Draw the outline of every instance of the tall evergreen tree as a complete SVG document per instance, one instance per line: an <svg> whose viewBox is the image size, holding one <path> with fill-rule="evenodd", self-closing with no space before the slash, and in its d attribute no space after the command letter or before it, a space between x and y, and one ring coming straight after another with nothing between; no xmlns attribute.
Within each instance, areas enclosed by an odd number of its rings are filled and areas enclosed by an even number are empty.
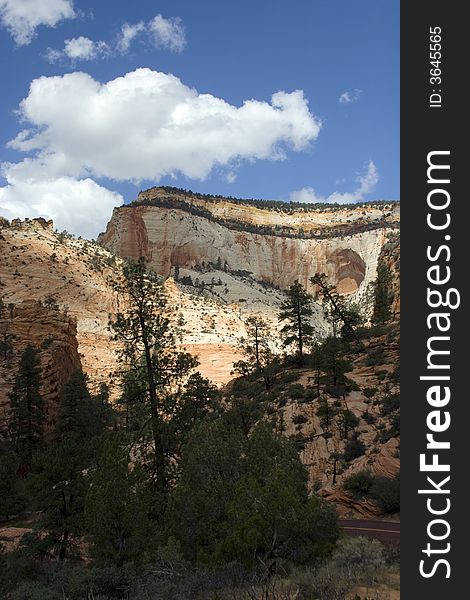
<svg viewBox="0 0 470 600"><path fill-rule="evenodd" d="M390 287L393 278L390 269L385 263L379 262L377 270L377 278L373 285L374 287L374 306L372 318L372 322L377 325L382 325L388 322L392 316L391 309L393 298L393 294Z"/></svg>
<svg viewBox="0 0 470 600"><path fill-rule="evenodd" d="M78 437L85 437L89 436L89 428L92 424L92 416L89 412L90 406L90 395L87 386L86 377L80 369L71 375L71 377L64 387L61 396L58 415L58 419L55 430L56 435L62 438L72 434Z"/></svg>
<svg viewBox="0 0 470 600"><path fill-rule="evenodd" d="M40 512L41 516L39 522L41 529L47 533L45 544L55 551L60 561L64 560L69 553L70 549L83 533L82 518L87 488L85 472L91 465L90 448L86 441L71 433L63 438L50 444L43 453L37 456L33 462L33 468L29 482L31 494L34 499L34 508Z"/></svg>
<svg viewBox="0 0 470 600"><path fill-rule="evenodd" d="M198 362L188 354L177 349L175 335L170 322L170 311L162 283L154 273L148 269L143 258L136 263L128 262L123 269L123 278L115 286L115 290L126 299L126 311L118 313L111 325L115 338L122 345L121 358L125 371L132 371L132 385L135 395L131 400L140 402L147 412L153 448L154 469L157 486L161 491L167 488L167 469L171 461L168 456L167 445L167 414L168 398L181 386L183 379Z"/></svg>
<svg viewBox="0 0 470 600"><path fill-rule="evenodd" d="M114 434L106 439L97 459L97 465L90 477L90 485L85 504L84 522L92 542L91 552L96 561L102 564L112 564L120 566L129 561L139 562L145 559L145 554L152 542L152 525L148 518L151 502L148 490L145 472L139 464L132 465L127 450L122 447L119 435Z"/></svg>
<svg viewBox="0 0 470 600"><path fill-rule="evenodd" d="M247 338L240 338L240 348L244 358L234 364L234 370L242 375L248 375L252 373L260 374L263 378L267 390L271 386L273 377L277 369L278 361L271 348L272 344L272 339L268 324L265 320L258 316L252 316L247 319Z"/></svg>
<svg viewBox="0 0 470 600"><path fill-rule="evenodd" d="M311 304L313 298L297 280L285 292L286 297L282 304L279 316L280 320L285 320L289 322L281 329L281 333L284 334L284 345L289 346L295 343L299 360L302 360L305 346L311 340L314 330L310 322L313 312Z"/></svg>
<svg viewBox="0 0 470 600"><path fill-rule="evenodd" d="M47 532L46 544L55 550L59 559L64 560L75 543L83 533L83 514L88 484L86 473L93 464L98 438L103 432L107 423L100 419L101 401L90 396L84 374L80 371L76 371L63 388L60 400L58 419L54 433L54 441L40 454L34 459L30 484L37 510L41 512L40 527Z"/></svg>
<svg viewBox="0 0 470 600"><path fill-rule="evenodd" d="M22 353L12 391L9 396L10 400L10 425L12 441L21 462L20 469L26 473L30 470L33 456L41 444L43 435L44 415L44 406L42 397L40 393L41 381L41 372L39 350L29 344Z"/></svg>

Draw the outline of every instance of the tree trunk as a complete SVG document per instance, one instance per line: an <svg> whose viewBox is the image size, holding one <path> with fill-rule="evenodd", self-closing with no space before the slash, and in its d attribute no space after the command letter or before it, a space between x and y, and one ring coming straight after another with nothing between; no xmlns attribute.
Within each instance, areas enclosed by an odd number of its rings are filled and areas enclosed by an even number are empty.
<svg viewBox="0 0 470 600"><path fill-rule="evenodd" d="M65 528L62 537L60 544L59 555L59 559L61 562L65 559L66 555L66 553L69 541L69 532L68 528Z"/></svg>
<svg viewBox="0 0 470 600"><path fill-rule="evenodd" d="M164 449L161 440L159 425L158 402L157 397L155 380L149 342L145 333L145 323L143 315L139 316L145 353L148 389L151 407L152 427L152 435L154 444L155 456L155 463L157 483L158 488L162 490L166 489L165 462Z"/></svg>
<svg viewBox="0 0 470 600"><path fill-rule="evenodd" d="M303 340L302 333L303 335L302 328L301 312L300 305L300 299L298 299L297 302L297 315L298 335L299 357L302 358L303 354Z"/></svg>

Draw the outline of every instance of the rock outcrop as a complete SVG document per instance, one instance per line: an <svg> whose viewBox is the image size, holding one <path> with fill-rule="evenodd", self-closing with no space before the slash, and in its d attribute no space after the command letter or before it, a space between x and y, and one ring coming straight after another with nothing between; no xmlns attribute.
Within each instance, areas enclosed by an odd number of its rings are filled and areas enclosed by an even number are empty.
<svg viewBox="0 0 470 600"><path fill-rule="evenodd" d="M36 301L31 300L22 303L3 307L0 317L0 340L2 344L2 352L0 356L0 414L4 417L9 408L8 396L11 391L18 368L18 364L22 353L28 344L39 350L42 377L41 393L44 403L46 416L45 429L46 435L50 432L56 421L60 395L63 387L73 373L81 367L76 335L77 331L75 320L60 311L46 308Z"/></svg>
<svg viewBox="0 0 470 600"><path fill-rule="evenodd" d="M249 203L222 198L206 198L164 188L154 188L142 193L134 204L115 209L105 232L98 238L101 244L117 255L135 259L144 255L156 272L166 277L176 268L198 272L204 264L217 265L220 272L247 272L257 281L284 289L297 280L311 290L310 278L317 272L325 272L340 293L365 292L369 283L375 279L378 256L385 241L387 232L399 221L398 204L365 207L287 211L264 208Z"/></svg>

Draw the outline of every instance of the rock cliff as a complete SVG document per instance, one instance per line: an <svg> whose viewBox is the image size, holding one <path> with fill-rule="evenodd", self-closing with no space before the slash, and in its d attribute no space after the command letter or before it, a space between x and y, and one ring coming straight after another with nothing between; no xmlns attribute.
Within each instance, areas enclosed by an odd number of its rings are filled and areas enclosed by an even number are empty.
<svg viewBox="0 0 470 600"><path fill-rule="evenodd" d="M0 356L0 413L2 420L9 407L8 395L12 388L20 357L28 343L39 349L42 375L41 391L44 401L46 416L45 426L47 435L55 424L62 387L74 372L81 367L76 334L76 325L75 320L60 311L46 308L36 301L30 300L15 305L11 303L0 311L0 340L2 344L2 352Z"/></svg>
<svg viewBox="0 0 470 600"><path fill-rule="evenodd" d="M298 280L311 291L310 278L317 272L325 272L341 294L350 294L356 292L364 293L369 283L375 279L378 256L389 232L399 222L398 204L382 204L356 207L288 210L283 203L253 203L223 198L209 198L166 188L153 188L146 192L142 192L135 203L115 209L106 230L98 239L102 245L119 256L137 258L144 255L157 273L167 276L175 270L188 270L194 276L209 264L220 272L249 274L255 281L283 289Z"/></svg>

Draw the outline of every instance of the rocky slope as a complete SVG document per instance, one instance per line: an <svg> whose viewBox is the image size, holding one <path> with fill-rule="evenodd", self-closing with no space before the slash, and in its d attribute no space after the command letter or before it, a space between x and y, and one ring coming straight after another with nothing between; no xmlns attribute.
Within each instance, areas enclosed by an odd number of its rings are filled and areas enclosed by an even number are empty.
<svg viewBox="0 0 470 600"><path fill-rule="evenodd" d="M267 286L286 288L297 279L311 291L310 277L317 272L325 272L341 294L359 292L359 296L365 294L368 284L375 279L377 260L388 233L400 221L398 204L381 204L356 207L288 210L285 205L254 203L223 198L208 198L168 188L153 188L140 194L135 203L115 209L105 232L98 239L102 245L119 256L135 258L145 255L156 272L166 276L174 272L175 267L181 273L195 277L209 267L215 272L237 277L241 273ZM236 300L229 291L227 300Z"/></svg>
<svg viewBox="0 0 470 600"><path fill-rule="evenodd" d="M25 301L35 300L67 312L76 322L78 349L84 370L89 376L93 388L102 381L106 382L117 367L116 348L108 328L109 320L122 302L113 290L113 283L119 275L122 262L97 244L54 231L53 224L40 219L21 221L16 220L9 224L4 221L0 224L0 253L3 259L0 268L0 296L5 305L12 304L19 307ZM221 306L214 301L180 290L170 278L166 283L169 302L175 312L175 320L181 315L184 321L181 342L187 349L200 357L202 373L217 383L224 383L229 379L233 361L238 359L238 341L246 329L236 306Z"/></svg>
<svg viewBox="0 0 470 600"><path fill-rule="evenodd" d="M379 506L369 498L356 498L345 492L342 486L346 478L360 471L368 471L377 476L394 478L400 471L399 376L399 330L397 324L390 324L382 334L369 330L372 334L363 333L360 346L351 346L351 353L346 356L351 365L351 370L345 375L352 384L349 391L342 386L317 384L317 371L308 367L285 366L276 376L270 389L265 391L263 381L252 377L231 382L225 389L227 398L238 397L252 398L262 407L267 419L273 422L277 430L294 439L301 450L300 454L302 462L308 467L310 488L318 489L321 495L336 504L339 513L343 518L370 517L382 514ZM342 412L346 408L356 417L345 436ZM346 450L356 438L363 448L354 453ZM328 403L329 419L325 420L324 403Z"/></svg>

